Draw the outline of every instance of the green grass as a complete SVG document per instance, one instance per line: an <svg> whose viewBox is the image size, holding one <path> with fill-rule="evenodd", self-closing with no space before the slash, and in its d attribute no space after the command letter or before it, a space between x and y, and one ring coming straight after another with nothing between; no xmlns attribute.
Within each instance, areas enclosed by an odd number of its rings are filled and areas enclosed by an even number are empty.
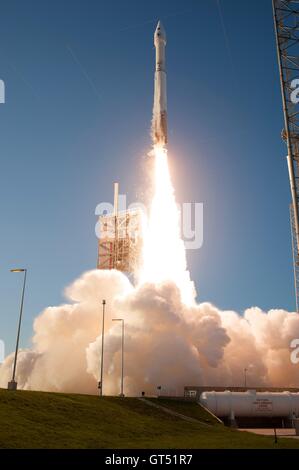
<svg viewBox="0 0 299 470"><path fill-rule="evenodd" d="M172 399L162 398L157 399L155 398L149 398L149 400L158 405L189 417L197 419L202 422L210 425L219 423L219 421L210 414L203 408L194 402L188 401L180 401Z"/></svg>
<svg viewBox="0 0 299 470"><path fill-rule="evenodd" d="M12 391L0 390L0 448L104 448L109 449L120 448L299 448L299 441L292 439L279 439L278 444L274 444L274 439L228 429L212 420L211 428L195 423L190 423L169 415L134 398L99 397L83 395L46 393L26 391ZM158 400L157 403L198 419L209 419L196 403L172 402Z"/></svg>

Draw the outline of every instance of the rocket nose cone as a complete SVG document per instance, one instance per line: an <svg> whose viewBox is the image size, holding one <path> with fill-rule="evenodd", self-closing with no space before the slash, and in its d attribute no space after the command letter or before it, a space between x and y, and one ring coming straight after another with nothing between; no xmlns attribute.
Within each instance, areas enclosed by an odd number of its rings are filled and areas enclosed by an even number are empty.
<svg viewBox="0 0 299 470"><path fill-rule="evenodd" d="M155 39L158 39L166 41L166 33L161 21L159 19L155 32Z"/></svg>

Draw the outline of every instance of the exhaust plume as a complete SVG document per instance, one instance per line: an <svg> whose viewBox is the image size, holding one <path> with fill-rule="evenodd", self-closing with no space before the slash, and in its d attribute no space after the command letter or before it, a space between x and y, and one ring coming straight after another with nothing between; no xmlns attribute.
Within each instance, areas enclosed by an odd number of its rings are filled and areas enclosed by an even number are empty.
<svg viewBox="0 0 299 470"><path fill-rule="evenodd" d="M174 282L146 283L134 287L123 274L117 271L106 271L94 270L84 274L65 290L68 303L55 307L47 307L34 321L34 333L31 350L21 350L18 358L17 375L18 387L22 389L96 394L100 368L101 320L101 299L105 298L107 302L105 329L105 352L103 390L104 394L118 394L120 390L121 342L121 329L119 324L112 322L112 318L121 317L125 319L125 394L130 395L140 394L142 390L148 393L155 393L158 385L162 385L162 393L182 393L183 385L244 385L244 367L248 369L247 380L248 386L299 386L298 366L291 364L289 345L293 338L299 337L299 315L281 310L271 310L267 313L256 307L246 310L243 316L231 311L222 311L209 303L186 305L182 300L180 291ZM10 379L14 354L10 354L0 368L0 386L5 387Z"/></svg>

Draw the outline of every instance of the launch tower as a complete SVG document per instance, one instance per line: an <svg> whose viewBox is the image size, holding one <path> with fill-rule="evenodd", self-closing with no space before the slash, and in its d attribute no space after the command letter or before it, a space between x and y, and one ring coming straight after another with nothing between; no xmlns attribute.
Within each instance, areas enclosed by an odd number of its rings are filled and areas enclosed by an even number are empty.
<svg viewBox="0 0 299 470"><path fill-rule="evenodd" d="M104 214L99 217L100 236L98 246L98 256L97 269L116 269L123 272L129 273L133 273L137 267L140 255L142 239L141 238L141 211L137 209L122 211L118 211L118 183L114 183L114 210L112 214Z"/></svg>
<svg viewBox="0 0 299 470"><path fill-rule="evenodd" d="M277 50L283 106L285 126L283 133L283 138L287 145L287 159L291 190L292 201L291 206L291 216L292 238L296 303L297 312L299 313L298 307L299 297L299 287L298 283L299 275L299 2L295 0L272 0Z"/></svg>

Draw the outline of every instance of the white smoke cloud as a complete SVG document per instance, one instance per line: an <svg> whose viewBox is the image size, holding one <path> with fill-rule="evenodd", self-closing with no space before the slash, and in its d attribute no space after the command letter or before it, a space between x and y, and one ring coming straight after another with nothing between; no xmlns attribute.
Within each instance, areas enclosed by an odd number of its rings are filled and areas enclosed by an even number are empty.
<svg viewBox="0 0 299 470"><path fill-rule="evenodd" d="M247 383L251 386L299 386L298 365L291 364L289 347L292 339L299 337L299 315L281 310L270 310L267 314L258 308L247 309L243 316L231 311L221 311L209 303L204 303L187 306L182 302L180 290L173 282L166 282L155 285L148 283L134 287L124 275L117 271L104 271L96 270L85 273L65 290L69 303L47 308L34 320L34 333L31 350L21 350L18 357L17 378L19 388L36 390L90 393L96 394L100 368L102 308L101 301L106 299L104 374L104 394L118 394L120 390L121 346L121 323L112 322L112 318L123 318L125 322L125 394L130 395L139 394L143 391L154 394L158 385L172 393L181 392L184 385L244 385L244 368L248 368ZM5 387L11 376L13 357L11 353L0 367L0 386Z"/></svg>

